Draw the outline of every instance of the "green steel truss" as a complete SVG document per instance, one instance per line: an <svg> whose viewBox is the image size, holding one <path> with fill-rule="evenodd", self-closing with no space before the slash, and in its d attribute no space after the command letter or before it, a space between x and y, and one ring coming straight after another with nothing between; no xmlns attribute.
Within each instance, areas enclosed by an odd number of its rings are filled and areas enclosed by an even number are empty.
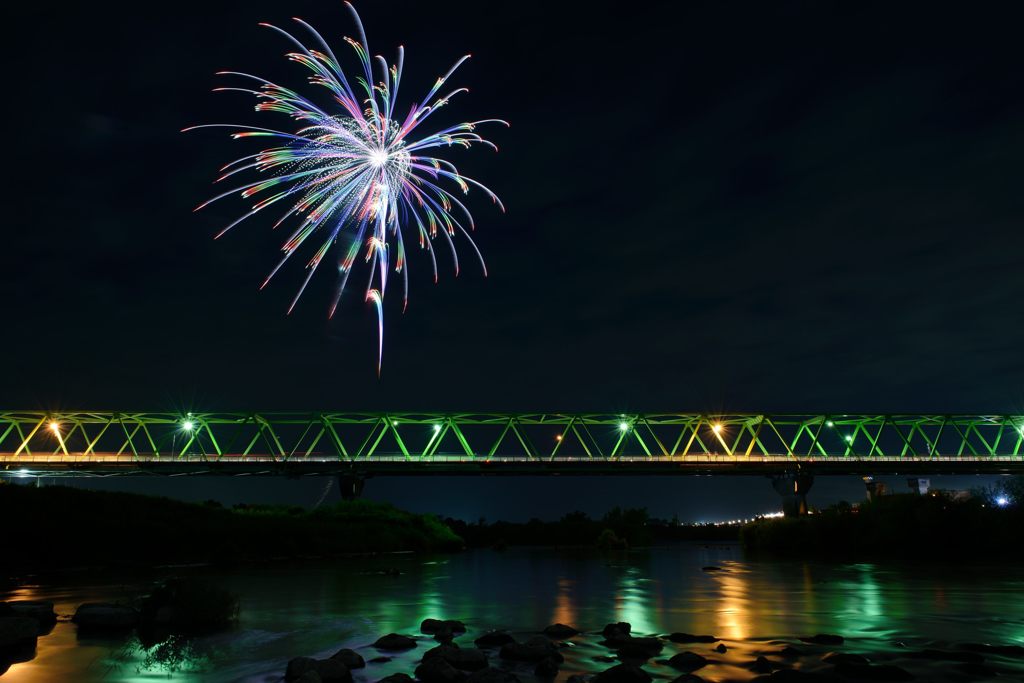
<svg viewBox="0 0 1024 683"><path fill-rule="evenodd" d="M213 412L181 413L8 411L0 413L0 469L88 466L101 470L105 463L140 465L179 462L248 464L332 463L353 465L381 462L417 464L443 463L531 463L772 462L798 466L806 463L904 461L972 461L984 464L1024 462L1024 415L799 415L660 413L639 414L503 413L225 413Z"/></svg>

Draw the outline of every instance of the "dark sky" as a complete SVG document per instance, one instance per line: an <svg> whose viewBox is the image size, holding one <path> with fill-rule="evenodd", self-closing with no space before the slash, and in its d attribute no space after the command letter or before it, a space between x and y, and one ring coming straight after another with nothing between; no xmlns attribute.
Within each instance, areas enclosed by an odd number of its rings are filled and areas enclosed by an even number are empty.
<svg viewBox="0 0 1024 683"><path fill-rule="evenodd" d="M354 286L333 322L325 318L334 277L326 271L315 279L293 316L283 314L303 275L299 259L261 293L256 288L274 265L283 236L258 218L215 243L211 236L247 208L238 200L195 214L221 164L259 148L217 132L178 133L186 125L211 122L278 124L280 115L255 113L244 94L212 94L220 68L248 71L301 88L305 73L282 57L289 47L257 21L288 25L293 14L312 22L335 44L355 30L340 2L328 0L201 2L19 5L9 23L10 56L5 60L7 189L0 274L6 319L3 403L10 408L154 409L191 404L195 409L598 410L1024 412L1024 191L1024 79L1018 17L1003 3L653 2L605 3L358 2L373 51L391 56L399 43L406 46L405 106L464 52L474 54L452 82L472 90L437 116L448 122L500 115L512 128L490 131L501 152L453 150L461 170L493 187L509 208L501 215L479 192L469 195L490 275L483 278L465 247L463 273L455 280L447 262L435 287L425 253L412 253L410 310L402 316L397 289L389 301L383 375L377 379L375 318Z"/></svg>

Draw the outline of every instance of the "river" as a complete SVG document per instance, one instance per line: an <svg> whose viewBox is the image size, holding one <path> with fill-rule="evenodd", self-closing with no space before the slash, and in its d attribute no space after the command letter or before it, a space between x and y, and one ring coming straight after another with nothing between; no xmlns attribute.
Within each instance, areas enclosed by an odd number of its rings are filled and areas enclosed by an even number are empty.
<svg viewBox="0 0 1024 683"><path fill-rule="evenodd" d="M467 647L479 633L494 628L506 629L523 638L556 621L594 632L613 620L631 622L634 634L662 634L674 631L716 634L729 649L721 655L704 644L668 645L661 658L686 649L705 655L711 663L695 673L710 681L747 680L756 676L748 667L758 654L773 653L790 642L807 654L788 664L809 669L822 669L821 656L831 648L801 644L797 637L829 632L844 635L847 643L830 649L865 654L874 661L896 663L926 680L976 681L953 664L910 659L907 653L926 648L951 648L964 641L1024 645L1024 574L1014 565L920 563L909 565L750 561L735 544L684 544L613 555L546 549L479 550L440 556L403 554L329 561L275 562L231 568L208 567L163 569L136 576L67 575L21 586L0 599L53 600L57 614L70 616L81 602L132 599L165 575L198 575L224 585L240 597L240 620L234 630L193 642L175 672L158 662L148 662L134 638L78 638L75 625L62 618L50 633L39 638L35 658L12 666L2 676L2 683L180 681L240 681L251 683L280 680L288 659L298 656L326 657L342 647L356 648L367 660L379 654L369 645L380 635L392 632L415 634L423 618L458 618L470 629L456 641ZM611 653L590 636L572 639L558 681L573 673L594 673L612 665L592 658ZM372 682L400 670L411 674L422 652L435 644L425 638L417 649L354 672L357 682ZM1024 681L1024 660L987 654L987 666ZM679 673L653 659L645 668L657 679L673 680ZM520 672L524 682L532 679L529 667ZM704 571L711 564L722 571Z"/></svg>

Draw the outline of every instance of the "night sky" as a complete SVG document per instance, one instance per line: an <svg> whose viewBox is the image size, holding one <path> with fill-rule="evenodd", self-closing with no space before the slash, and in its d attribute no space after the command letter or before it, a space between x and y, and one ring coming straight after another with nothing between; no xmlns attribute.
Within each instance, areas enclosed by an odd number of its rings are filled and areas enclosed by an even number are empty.
<svg viewBox="0 0 1024 683"><path fill-rule="evenodd" d="M237 68L301 89L304 70L282 58L290 46L256 22L286 25L297 15L318 27L345 61L352 56L339 39L356 31L339 1L183 2L118 7L117 3L20 4L9 21L5 153L9 175L0 279L5 307L3 405L22 409L369 410L955 412L1024 412L1024 191L1024 75L1017 17L1002 3L651 2L607 3L357 2L374 54L406 46L405 108L464 52L474 55L451 82L472 90L436 116L444 123L497 116L512 123L488 132L502 150L451 150L461 170L496 190L509 209L502 215L480 192L469 195L490 276L483 278L466 244L459 278L444 259L436 286L425 253L412 252L410 308L403 316L398 288L390 290L382 377L377 377L375 313L362 302L357 274L337 316L325 318L334 276L324 268L290 317L284 313L304 275L299 257L259 293L285 236L260 217L215 242L212 235L248 208L235 199L194 214L223 163L259 149L259 141L231 141L223 131L178 132L198 122L288 125L281 115L253 112L250 96L209 91L227 83L213 72ZM556 482L434 481L423 496L408 481L373 482L367 492L410 507L464 515L517 516L523 495L540 499L537 514L556 514L584 499L595 513L614 504L648 504L659 513L697 518L727 497L744 514L775 502L765 480L688 478L661 482L633 479L577 482L570 494ZM206 480L145 483L146 489L187 496L315 501L324 482ZM863 491L856 478L819 485L818 503Z"/></svg>

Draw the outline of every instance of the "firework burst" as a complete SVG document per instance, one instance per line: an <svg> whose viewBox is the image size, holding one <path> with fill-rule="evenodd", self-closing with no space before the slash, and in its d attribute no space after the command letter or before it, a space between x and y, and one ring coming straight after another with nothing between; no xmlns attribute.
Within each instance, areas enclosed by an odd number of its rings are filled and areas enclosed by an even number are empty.
<svg viewBox="0 0 1024 683"><path fill-rule="evenodd" d="M283 256L261 285L262 290L291 256L308 243L315 248L306 265L307 275L287 311L291 312L319 266L336 246L338 278L328 316L333 316L349 276L361 253L369 268L365 299L376 307L378 322L378 373L381 367L383 344L383 303L390 272L402 275L403 311L408 302L407 233L414 230L420 247L429 253L436 283L438 272L434 246L439 237L449 246L457 276L460 265L453 238L459 233L467 238L486 275L486 265L468 233L475 227L469 210L447 186L454 184L463 195L475 186L504 210L499 198L484 185L460 173L454 164L435 155L438 148L479 144L498 149L474 131L479 124L507 122L495 119L461 123L425 135L420 129L425 121L467 88L458 88L439 95L448 78L470 55L464 56L436 81L422 101L412 104L406 116L396 115L396 102L403 71L404 50L400 45L394 65L379 56L371 57L363 26L352 4L345 2L357 26L359 39L344 38L357 55L362 71L352 80L345 74L327 42L309 23L295 19L317 47L311 49L290 33L269 24L260 24L284 36L297 49L286 56L309 70L308 83L328 89L332 100L330 107L320 107L299 93L261 78L241 72L218 72L257 83L258 87L222 87L214 90L245 92L259 98L256 110L287 114L295 124L294 132L231 124L209 124L185 129L221 127L235 128L231 138L272 137L278 145L227 163L216 183L248 171L263 177L227 191L201 204L196 210L231 195L257 199L250 210L216 234L218 238L245 220L273 206L285 208L273 227L289 222L294 228L282 247Z"/></svg>

